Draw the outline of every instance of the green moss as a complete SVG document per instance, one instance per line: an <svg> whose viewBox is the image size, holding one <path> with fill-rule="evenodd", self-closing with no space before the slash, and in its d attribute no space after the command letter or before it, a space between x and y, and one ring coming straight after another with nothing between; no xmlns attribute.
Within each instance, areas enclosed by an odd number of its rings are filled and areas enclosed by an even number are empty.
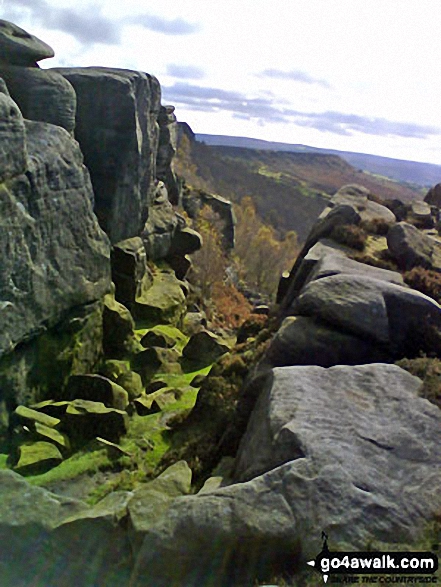
<svg viewBox="0 0 441 587"><path fill-rule="evenodd" d="M106 449L99 449L101 450L83 451L77 453L54 468L47 472L39 475L29 476L26 478L29 483L40 486L44 486L50 483L64 481L72 479L86 473L95 473L99 470L110 468L112 464L108 457Z"/></svg>
<svg viewBox="0 0 441 587"><path fill-rule="evenodd" d="M7 463L9 456L8 454L0 453L0 470L2 469L6 469L8 468Z"/></svg>

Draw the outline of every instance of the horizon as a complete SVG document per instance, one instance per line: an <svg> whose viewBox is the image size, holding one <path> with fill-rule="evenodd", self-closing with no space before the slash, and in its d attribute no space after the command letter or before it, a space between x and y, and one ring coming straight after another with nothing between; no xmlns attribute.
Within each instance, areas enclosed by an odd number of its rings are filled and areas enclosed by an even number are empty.
<svg viewBox="0 0 441 587"><path fill-rule="evenodd" d="M441 92L441 64L435 31L441 27L441 9L437 0L403 0L399 2L376 0L364 4L346 0L276 0L270 4L264 0L226 0L220 5L199 0L164 0L159 4L147 1L127 0L121 5L108 0L78 0L73 6L70 0L2 0L0 4L0 18L11 21L49 44L55 51L55 57L41 62L42 68L101 66L145 71L158 78L162 87L163 103L175 105L177 118L188 123L195 133L251 137L271 142L311 145L320 148L374 155L407 161L441 164L441 120L436 98Z"/></svg>

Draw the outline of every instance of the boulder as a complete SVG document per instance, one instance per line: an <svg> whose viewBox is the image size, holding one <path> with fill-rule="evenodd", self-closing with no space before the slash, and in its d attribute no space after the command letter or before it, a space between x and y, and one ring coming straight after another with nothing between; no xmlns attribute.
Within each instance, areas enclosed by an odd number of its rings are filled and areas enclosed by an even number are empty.
<svg viewBox="0 0 441 587"><path fill-rule="evenodd" d="M424 199L424 202L428 203L429 205L433 205L437 207L437 208L441 208L441 183L439 183L431 188L426 195Z"/></svg>
<svg viewBox="0 0 441 587"><path fill-rule="evenodd" d="M176 345L176 340L171 336L163 332L153 331L155 330L149 330L142 338L140 342L144 348L156 347L167 348L171 348Z"/></svg>
<svg viewBox="0 0 441 587"><path fill-rule="evenodd" d="M25 30L10 22L4 20L0 20L0 53L1 57L0 61L10 64L33 67L38 61L55 56L51 47L33 35L29 34Z"/></svg>
<svg viewBox="0 0 441 587"><path fill-rule="evenodd" d="M128 426L128 416L125 411L113 408L106 407L103 403L87 400L77 399L68 403L62 425L63 429L76 445L83 444L90 440L99 436L116 443L122 435L126 433Z"/></svg>
<svg viewBox="0 0 441 587"><path fill-rule="evenodd" d="M441 412L436 406L416 396L422 382L394 365L377 364L357 367L293 367L277 368L262 381L260 396L241 446L236 468L236 483L198 496L185 496L176 500L160 520L147 529L132 578L132 585L136 587L147 584L150 577L155 577L155 587L184 583L188 587L209 584L214 587L262 583L315 557L321 549L321 535L324 530L341 550L364 551L369 543L383 541L400 546L417 541L426 524L440 511L441 497L437 489L441 480L441 448L436 440L441 421Z"/></svg>
<svg viewBox="0 0 441 587"><path fill-rule="evenodd" d="M89 400L95 402L102 402L105 406L119 410L124 410L128 404L128 393L123 387L101 375L88 374L86 375L75 375L70 377L65 392L65 399L70 400L82 399L83 400Z"/></svg>
<svg viewBox="0 0 441 587"><path fill-rule="evenodd" d="M158 147L156 161L156 174L158 179L164 182L167 188L170 201L173 205L179 205L181 188L179 181L172 169L171 163L176 151L177 143L177 120L174 112L176 107L169 105L161 106L158 117L159 135Z"/></svg>
<svg viewBox="0 0 441 587"><path fill-rule="evenodd" d="M29 426L33 429L37 423L43 424L45 426L51 428L58 428L60 424L60 419L37 410L21 405L16 408L14 413L16 420L24 425Z"/></svg>
<svg viewBox="0 0 441 587"><path fill-rule="evenodd" d="M56 445L51 442L40 441L21 444L18 449L18 459L14 469L21 474L38 473L58 465L63 459L62 455Z"/></svg>
<svg viewBox="0 0 441 587"><path fill-rule="evenodd" d="M324 367L330 367L336 365L353 365L385 361L390 358L387 348L373 343L361 337L352 335L307 317L298 316L286 318L272 340L259 366L259 371L274 367L301 365L316 365Z"/></svg>
<svg viewBox="0 0 441 587"><path fill-rule="evenodd" d="M198 232L188 227L184 227L176 231L173 236L168 254L168 255L173 256L175 255L182 256L193 253L200 249L202 245L202 237Z"/></svg>
<svg viewBox="0 0 441 587"><path fill-rule="evenodd" d="M62 74L73 86L77 96L76 137L84 154L85 162L90 172L95 195L95 211L101 224L113 244L138 235L147 220L149 206L153 200L158 131L157 119L160 106L160 87L158 81L148 74L129 70L92 67L88 68L63 68L51 70Z"/></svg>
<svg viewBox="0 0 441 587"><path fill-rule="evenodd" d="M3 183L0 216L8 219L8 230L0 233L0 254L3 260L0 270L0 289L2 293L0 304L0 356L15 347L18 343L30 338L41 329L55 326L72 308L84 306L101 298L110 288L109 241L99 227L92 209L93 194L88 173L83 164L82 155L77 144L64 129L45 123L26 121L26 134L29 157L27 172Z"/></svg>
<svg viewBox="0 0 441 587"><path fill-rule="evenodd" d="M387 241L388 249L391 255L396 261L400 268L407 271L416 266L420 266L429 269L436 269L441 270L441 253L440 244L432 238L426 235L414 226L405 222L401 222L390 228L387 237Z"/></svg>
<svg viewBox="0 0 441 587"><path fill-rule="evenodd" d="M129 371L128 362L123 360L113 359L108 359L100 366L98 374L103 376L116 382L119 377L123 374Z"/></svg>
<svg viewBox="0 0 441 587"><path fill-rule="evenodd" d="M112 273L112 280L115 285L115 299L130 309L131 309L137 298L142 298L144 294L151 286L153 282L153 277L147 263L146 251L143 243L141 237L134 237L117 243L113 246L111 255Z"/></svg>
<svg viewBox="0 0 441 587"><path fill-rule="evenodd" d="M228 346L222 343L216 335L208 331L204 330L192 335L183 350L183 357L198 364L208 365L230 350Z"/></svg>
<svg viewBox="0 0 441 587"><path fill-rule="evenodd" d="M205 313L200 311L198 312L189 312L185 314L183 321L182 330L185 334L190 336L205 329L207 325L207 319Z"/></svg>
<svg viewBox="0 0 441 587"><path fill-rule="evenodd" d="M134 331L135 325L134 321L130 312L125 306L116 301L112 294L107 294L104 299L103 320L103 349L106 357L122 358L128 355L134 349L135 337Z"/></svg>
<svg viewBox="0 0 441 587"><path fill-rule="evenodd" d="M142 382L141 376L137 373L129 370L119 376L117 380L117 384L126 390L128 394L129 401L132 401L143 393L144 389Z"/></svg>
<svg viewBox="0 0 441 587"><path fill-rule="evenodd" d="M131 362L132 369L140 374L144 385L156 372L167 373L181 373L182 371L179 363L180 355L176 349L172 349L157 347L151 347L135 355Z"/></svg>
<svg viewBox="0 0 441 587"><path fill-rule="evenodd" d="M25 119L50 123L65 128L68 132L72 133L75 127L76 101L76 94L71 84L59 73L34 67L22 67L14 65L5 65L0 62L0 75L5 80L12 98L18 105Z"/></svg>
<svg viewBox="0 0 441 587"><path fill-rule="evenodd" d="M428 203L421 201L413 201L410 205L410 209L409 218L413 224L419 228L432 228L434 225L434 221L432 215L432 211L430 206Z"/></svg>
<svg viewBox="0 0 441 587"><path fill-rule="evenodd" d="M157 324L163 323L175 325L179 325L186 310L185 302L186 298L183 288L183 283L177 279L173 273L166 271L155 274L152 287L144 294L142 298L138 298L133 309L133 313L136 319L144 322L150 326Z"/></svg>
<svg viewBox="0 0 441 587"><path fill-rule="evenodd" d="M304 284L326 277L333 275L345 274L352 275L358 275L384 281L398 285L404 286L403 276L398 272L384 269L364 264L356 261L336 252L331 249L329 253L324 255L315 263Z"/></svg>
<svg viewBox="0 0 441 587"><path fill-rule="evenodd" d="M148 257L153 260L164 259L169 255L174 234L178 230L179 220L168 198L167 190L163 182L158 182L154 192L153 201L149 211L149 215L142 232L142 237Z"/></svg>
<svg viewBox="0 0 441 587"><path fill-rule="evenodd" d="M177 398L175 389L168 387L164 387L148 395L144 394L136 398L134 401L135 408L138 415L143 416L150 415L162 411L166 406L175 402Z"/></svg>
<svg viewBox="0 0 441 587"><path fill-rule="evenodd" d="M169 467L154 480L141 486L135 490L134 494L129 503L128 508L130 519L130 526L129 530L134 551L137 552L141 545L144 533L165 513L172 503L175 498L185 495L190 493L192 473L190 469L185 461L180 461Z"/></svg>
<svg viewBox="0 0 441 587"><path fill-rule="evenodd" d="M0 183L19 175L25 171L27 167L27 153L25 137L25 126L23 117L16 103L6 93L0 93ZM2 220L8 217L8 208L11 206L5 197L7 195L5 187L1 186L2 195L0 212Z"/></svg>
<svg viewBox="0 0 441 587"><path fill-rule="evenodd" d="M55 444L62 453L67 453L70 449L70 442L68 437L53 427L46 426L37 421L35 423L35 435L41 439L51 443Z"/></svg>
<svg viewBox="0 0 441 587"><path fill-rule="evenodd" d="M357 211L361 218L361 221L380 221L388 224L392 224L396 222L396 218L393 212L388 208L370 199L371 194L369 190L361 186L355 184L344 186L331 198L330 206L345 205L350 205Z"/></svg>
<svg viewBox="0 0 441 587"><path fill-rule="evenodd" d="M407 341L415 336L415 330L421 328L421 324L441 326L441 307L433 300L417 291L387 282L358 275L341 274L322 278L308 284L291 307L291 314L312 317L345 332L361 337L368 341L388 345L389 353L401 355L407 350Z"/></svg>

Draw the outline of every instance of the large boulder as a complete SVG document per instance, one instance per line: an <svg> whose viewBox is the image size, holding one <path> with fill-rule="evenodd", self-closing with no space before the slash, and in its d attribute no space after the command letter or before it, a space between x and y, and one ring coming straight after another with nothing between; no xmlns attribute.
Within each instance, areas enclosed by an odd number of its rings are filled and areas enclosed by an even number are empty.
<svg viewBox="0 0 441 587"><path fill-rule="evenodd" d="M76 137L84 154L85 162L90 172L95 195L95 210L101 225L114 243L138 235L147 219L149 207L153 201L154 181L156 174L155 166L158 141L158 126L157 121L160 105L160 86L155 77L145 73L127 70L94 67L90 68L64 68L52 70L62 74L73 86L77 96Z"/></svg>
<svg viewBox="0 0 441 587"><path fill-rule="evenodd" d="M338 190L331 200L330 206L345 205L351 205L359 214L362 221L380 221L389 224L395 223L396 218L393 212L386 207L370 199L371 195L370 191L366 187L354 184L344 186Z"/></svg>
<svg viewBox="0 0 441 587"><path fill-rule="evenodd" d="M441 271L441 244L433 238L425 234L414 226L405 222L400 222L389 229L387 236L387 243L390 254L394 258L401 269L406 271L418 266L428 269L435 269Z"/></svg>
<svg viewBox="0 0 441 587"><path fill-rule="evenodd" d="M133 311L135 318L145 322L149 327L155 324L164 323L175 325L179 325L186 310L186 295L184 292L184 284L176 278L173 272L169 271L161 271L154 275L152 287L141 297L137 298Z"/></svg>
<svg viewBox="0 0 441 587"><path fill-rule="evenodd" d="M51 47L33 35L30 34L13 23L4 20L0 20L0 61L11 64L32 67L39 61L54 56L54 52Z"/></svg>
<svg viewBox="0 0 441 587"><path fill-rule="evenodd" d="M320 552L322 531L326 532L333 543L344 549L364 551L371 542L383 541L398 545L416 542L428 522L440 511L441 497L437 489L441 480L441 448L437 440L441 422L441 412L436 406L416 396L422 382L394 365L377 364L357 367L292 367L276 369L260 382L261 393L241 446L236 468L236 480L240 482L211 492L177 499L159 521L147 530L132 578L132 585L136 587L147 584L150 577L155 577L155 587L184 584L188 587L209 584L214 587L245 586L267 581L285 570L293 570L298 563L315 557Z"/></svg>
<svg viewBox="0 0 441 587"><path fill-rule="evenodd" d="M153 282L153 278L150 270L147 264L147 259L144 245L140 237L134 237L117 243L113 246L111 255L112 273L112 280L115 285L115 296L116 300L131 309L137 298L141 298L144 294L151 286Z"/></svg>
<svg viewBox="0 0 441 587"><path fill-rule="evenodd" d="M0 183L24 173L27 167L27 155L25 135L25 126L23 117L16 103L6 93L0 93L0 167ZM3 215L3 212L8 213L7 201L3 202L3 196L0 205L5 210L0 209L1 218L7 219L7 214ZM1 192L5 192L5 187L1 186Z"/></svg>
<svg viewBox="0 0 441 587"><path fill-rule="evenodd" d="M272 340L259 366L259 371L272 367L277 367L299 365L316 365L324 367L330 367L336 365L353 365L384 361L390 358L387 349L363 338L332 327L307 317L297 316L286 318Z"/></svg>
<svg viewBox="0 0 441 587"><path fill-rule="evenodd" d="M173 208L168 198L167 190L163 182L159 182L155 189L153 200L149 212L149 216L142 232L142 237L148 257L153 260L163 259L169 255L172 241L175 233L178 229L179 225L179 218L175 213Z"/></svg>
<svg viewBox="0 0 441 587"><path fill-rule="evenodd" d="M0 75L4 78L11 96L18 105L24 117L31 120L46 122L65 128L69 133L75 129L76 95L72 86L63 76L56 72L33 67L23 67L11 65L5 65L0 62Z"/></svg>
<svg viewBox="0 0 441 587"><path fill-rule="evenodd" d="M75 375L71 376L68 382L65 393L65 399L72 400L78 399L89 400L96 402L102 402L106 407L115 408L119 410L124 410L128 404L128 394L126 390L116 383L100 375L90 374L85 375Z"/></svg>
<svg viewBox="0 0 441 587"><path fill-rule="evenodd" d="M200 365L206 365L212 363L221 356L230 350L228 346L223 343L216 335L206 330L203 330L192 335L183 350L183 357Z"/></svg>
<svg viewBox="0 0 441 587"><path fill-rule="evenodd" d="M2 183L1 218L7 218L7 230L0 232L0 254L3 259L0 270L0 356L11 350L20 342L32 336L41 329L55 325L73 307L85 305L102 297L110 287L110 253L108 239L99 227L92 209L93 194L88 173L83 164L82 155L77 144L65 130L50 124L26 121L26 134L29 157L26 175L19 175Z"/></svg>
<svg viewBox="0 0 441 587"><path fill-rule="evenodd" d="M381 280L359 275L338 274L326 277L310 282L291 306L291 314L313 317L341 330L380 344L386 344L389 352L401 356L408 350L408 345L422 324L427 325L441 326L441 307L432 299L414 290Z"/></svg>
<svg viewBox="0 0 441 587"><path fill-rule="evenodd" d="M424 199L425 202L438 208L441 208L441 183L434 185L430 190L429 190Z"/></svg>
<svg viewBox="0 0 441 587"><path fill-rule="evenodd" d="M112 294L107 294L104 299L103 320L103 349L106 356L116 358L123 358L129 354L134 348L134 333L135 323L129 310L122 304L115 300Z"/></svg>

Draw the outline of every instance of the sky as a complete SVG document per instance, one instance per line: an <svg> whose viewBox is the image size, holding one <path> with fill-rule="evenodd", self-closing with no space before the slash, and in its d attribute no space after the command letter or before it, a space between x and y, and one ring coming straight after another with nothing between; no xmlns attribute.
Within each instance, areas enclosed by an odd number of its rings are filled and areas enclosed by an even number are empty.
<svg viewBox="0 0 441 587"><path fill-rule="evenodd" d="M156 76L162 85L162 103L175 105L178 120L187 122L196 133L230 135L374 154L390 157L441 164L441 53L439 35L441 28L441 1L435 0L200 0L0 0L0 18L11 21L42 39L55 49L55 57L41 62L41 67L102 66L141 70Z"/></svg>

